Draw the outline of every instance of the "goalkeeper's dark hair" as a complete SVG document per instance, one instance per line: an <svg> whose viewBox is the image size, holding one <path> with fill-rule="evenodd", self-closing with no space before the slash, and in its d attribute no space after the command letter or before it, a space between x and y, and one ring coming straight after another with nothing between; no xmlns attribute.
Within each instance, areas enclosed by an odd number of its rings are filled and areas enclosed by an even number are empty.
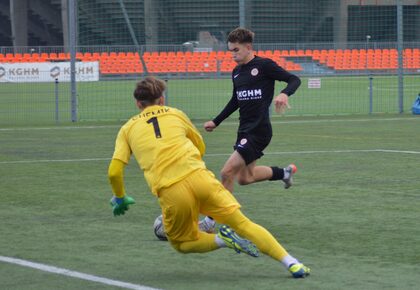
<svg viewBox="0 0 420 290"><path fill-rule="evenodd" d="M227 41L231 43L238 43L242 44L247 43L253 43L254 37L254 33L251 31L247 29L240 27L237 28L230 32L227 38Z"/></svg>
<svg viewBox="0 0 420 290"><path fill-rule="evenodd" d="M165 82L155 77L149 76L138 82L135 89L133 94L136 100L140 101L143 107L146 107L155 104L156 100L160 98L165 90L166 86Z"/></svg>

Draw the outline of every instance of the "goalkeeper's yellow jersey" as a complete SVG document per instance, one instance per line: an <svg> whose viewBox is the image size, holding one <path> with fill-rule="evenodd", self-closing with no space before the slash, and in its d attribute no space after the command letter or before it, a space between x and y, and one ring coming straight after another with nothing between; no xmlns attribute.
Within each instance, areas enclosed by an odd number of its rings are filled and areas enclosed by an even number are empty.
<svg viewBox="0 0 420 290"><path fill-rule="evenodd" d="M205 164L202 158L205 151L205 145L202 137L190 120L181 110L166 106L155 105L146 108L140 114L133 117L122 126L117 136L113 158L120 160L127 164L129 161L131 154L133 154L144 172L145 178L153 194L157 195L160 189L171 185L179 181L192 172L198 169L205 168Z"/></svg>

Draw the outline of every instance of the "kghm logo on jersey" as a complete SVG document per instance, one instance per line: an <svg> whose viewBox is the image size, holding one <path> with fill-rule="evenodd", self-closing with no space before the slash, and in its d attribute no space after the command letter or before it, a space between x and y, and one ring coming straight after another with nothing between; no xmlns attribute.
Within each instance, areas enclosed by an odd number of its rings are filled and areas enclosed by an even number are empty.
<svg viewBox="0 0 420 290"><path fill-rule="evenodd" d="M251 75L253 76L257 76L259 72L257 68L255 68L251 70Z"/></svg>
<svg viewBox="0 0 420 290"><path fill-rule="evenodd" d="M248 90L236 91L237 99L240 100L250 100L261 99L262 97L262 90L260 89L255 89L251 90Z"/></svg>

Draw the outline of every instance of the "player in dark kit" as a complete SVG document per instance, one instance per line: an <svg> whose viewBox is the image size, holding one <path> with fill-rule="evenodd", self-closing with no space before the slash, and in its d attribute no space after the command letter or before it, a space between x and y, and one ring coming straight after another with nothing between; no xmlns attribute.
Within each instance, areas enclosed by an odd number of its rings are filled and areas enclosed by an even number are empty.
<svg viewBox="0 0 420 290"><path fill-rule="evenodd" d="M280 67L271 59L254 56L252 46L254 33L244 28L237 28L228 35L228 48L232 55L234 61L238 64L232 72L233 91L232 98L218 116L204 124L205 130L211 132L224 120L239 108L240 121L234 151L224 165L221 172L222 183L232 193L235 177L239 184L243 185L266 180L283 180L285 188L289 188L293 182L292 178L297 169L295 165L291 164L284 168L264 166L256 166L256 160L263 156L263 151L268 145L272 137L272 128L269 116L269 108L274 96L274 86L276 80L286 82L287 86L274 99L275 108L278 113L282 112L290 107L288 103L288 97L295 93L301 82L299 78Z"/></svg>

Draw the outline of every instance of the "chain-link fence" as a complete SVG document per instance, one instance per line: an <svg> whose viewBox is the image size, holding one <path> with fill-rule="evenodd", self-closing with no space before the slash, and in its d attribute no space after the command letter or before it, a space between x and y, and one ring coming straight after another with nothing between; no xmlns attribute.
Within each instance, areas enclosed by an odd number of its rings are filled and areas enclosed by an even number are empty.
<svg viewBox="0 0 420 290"><path fill-rule="evenodd" d="M271 58L283 67L301 77L304 82L291 100L293 115L322 114L357 114L410 112L411 105L420 90L420 6L417 1L380 0L350 1L323 0L319 1L300 0L290 1L248 0L231 1L143 0L80 0L71 5L74 1L70 0L67 9L75 15L68 14L62 29L65 39L63 46L0 47L0 124L51 122L58 121L111 120L126 119L137 111L132 100L132 93L136 80L147 75L156 75L168 81L168 104L178 107L195 119L210 118L219 112L230 97L232 88L230 73L235 65L227 49L226 38L229 31L241 25L255 32L254 50L257 55ZM75 84L72 88L69 82L71 71L70 60L74 63ZM31 72L45 75L43 80L37 80ZM276 92L285 84L277 83ZM66 78L54 77L57 72Z"/></svg>

